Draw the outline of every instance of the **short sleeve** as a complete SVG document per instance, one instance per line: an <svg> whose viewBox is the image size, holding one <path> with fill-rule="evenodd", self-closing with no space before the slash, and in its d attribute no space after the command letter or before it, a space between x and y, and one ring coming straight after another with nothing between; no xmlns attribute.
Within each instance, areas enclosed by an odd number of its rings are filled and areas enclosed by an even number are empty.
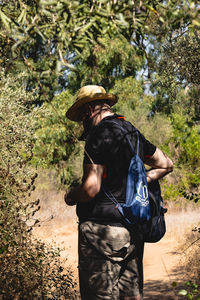
<svg viewBox="0 0 200 300"><path fill-rule="evenodd" d="M156 146L154 145L149 141L140 133L140 143L142 143L143 151L144 155L144 159L151 157L155 152L156 150Z"/></svg>

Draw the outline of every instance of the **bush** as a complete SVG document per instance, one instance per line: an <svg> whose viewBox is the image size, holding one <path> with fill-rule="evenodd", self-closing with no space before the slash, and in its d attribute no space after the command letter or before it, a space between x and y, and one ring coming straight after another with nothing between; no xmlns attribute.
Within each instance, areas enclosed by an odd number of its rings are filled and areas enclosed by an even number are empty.
<svg viewBox="0 0 200 300"><path fill-rule="evenodd" d="M180 249L185 255L183 262L184 271L185 275L185 280L186 280L184 289L179 290L179 295L184 296L186 296L182 299L194 299L199 300L200 298L200 270L199 266L200 262L199 259L200 237L200 228L195 227L192 232L188 233L185 238L184 241L180 247Z"/></svg>
<svg viewBox="0 0 200 300"><path fill-rule="evenodd" d="M0 160L0 260L0 299L34 299L32 298L43 299L75 299L73 292L75 285L72 272L63 269L59 256L59 250L53 247L49 247L33 238L31 232L34 226L39 225L39 220L35 218L35 214L40 208L38 199L30 201L30 195L34 187L34 182L37 175L34 169L30 167L29 163L32 157L33 139L35 128L35 116L38 112L37 109L27 110L27 103L33 99L33 93L27 93L24 88L24 78L23 74L14 78L6 76L1 72L0 88L1 92L0 101L0 146L1 151Z"/></svg>
<svg viewBox="0 0 200 300"><path fill-rule="evenodd" d="M174 173L176 185L174 188L180 192L184 191L191 192L199 192L200 174L200 160L199 156L200 140L198 125L191 122L189 118L185 115L181 113L173 113L171 116L172 129L173 128L171 137L168 141L168 145L165 146L168 152L170 152L173 158L175 164L175 168Z"/></svg>

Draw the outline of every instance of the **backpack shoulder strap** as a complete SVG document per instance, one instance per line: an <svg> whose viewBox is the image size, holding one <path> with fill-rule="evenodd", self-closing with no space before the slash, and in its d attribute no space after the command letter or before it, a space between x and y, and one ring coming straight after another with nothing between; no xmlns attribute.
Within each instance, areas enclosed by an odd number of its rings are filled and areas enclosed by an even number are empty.
<svg viewBox="0 0 200 300"><path fill-rule="evenodd" d="M102 182L102 188L107 197L114 203L116 208L118 208L118 209L121 213L123 216L123 212L121 206L118 202L116 198L114 196L107 188L105 184L105 183ZM113 120L106 120L103 122L114 123L125 133L126 133L125 136L127 139L133 154L135 154L135 152L132 144L130 140L127 135L127 131L117 122ZM136 154L139 155L139 134L137 130L136 129L137 139L137 147Z"/></svg>

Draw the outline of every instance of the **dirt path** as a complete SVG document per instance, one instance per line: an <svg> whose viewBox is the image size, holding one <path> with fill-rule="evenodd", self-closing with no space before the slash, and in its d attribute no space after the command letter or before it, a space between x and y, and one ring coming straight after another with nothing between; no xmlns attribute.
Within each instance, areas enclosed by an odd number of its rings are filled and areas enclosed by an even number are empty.
<svg viewBox="0 0 200 300"><path fill-rule="evenodd" d="M172 286L172 282L178 282L182 275L181 267L179 267L179 263L181 259L181 255L176 251L176 245L175 241L171 240L167 237L155 244L145 244L144 261L144 300L163 299L175 299L174 292Z"/></svg>
<svg viewBox="0 0 200 300"><path fill-rule="evenodd" d="M145 245L144 262L144 300L177 299L172 287L172 282L174 281L178 282L182 277L184 271L180 263L181 255L177 250L178 243L180 242L180 238L193 224L197 224L199 220L199 211L193 210L182 210L171 214L170 209L166 217L167 229L167 233L163 239L158 243ZM50 196L53 198L41 202L40 218L44 220L40 227L34 231L35 233L41 240L52 243L53 240L60 248L65 248L62 252L63 258L67 258L67 264L71 266L76 277L78 276L77 265L77 220L74 207L66 207L63 201L63 194L55 194Z"/></svg>
<svg viewBox="0 0 200 300"><path fill-rule="evenodd" d="M167 232L163 239L157 243L153 244L145 244L144 261L144 300L178 299L177 295L177 291L172 287L172 283L175 282L177 283L177 289L180 289L180 285L183 280L184 282L184 270L182 263L184 258L184 254L180 250L180 244L182 241L182 237L193 228L194 225L198 224L199 220L199 210L190 207L186 209L181 209L173 213L169 211L166 215L166 220Z"/></svg>

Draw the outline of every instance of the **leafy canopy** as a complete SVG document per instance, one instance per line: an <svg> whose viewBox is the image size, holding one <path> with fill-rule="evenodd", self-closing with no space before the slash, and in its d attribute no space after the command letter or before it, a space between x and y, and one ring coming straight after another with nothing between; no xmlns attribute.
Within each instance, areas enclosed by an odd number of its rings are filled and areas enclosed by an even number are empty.
<svg viewBox="0 0 200 300"><path fill-rule="evenodd" d="M185 0L171 1L165 1L145 0L141 1L93 0L88 1L84 0L75 1L65 0L41 0L37 1L17 0L6 1L2 0L0 4L0 22L1 62L7 70L13 70L27 68L30 74L29 89L35 84L39 89L39 96L46 100L53 95L54 91L67 86L69 82L68 76L71 71L75 72L79 85L83 82L83 77L89 64L90 70L87 80L91 80L95 74L100 73L102 77L100 81L106 83L107 78L116 74L128 75L133 74L137 68L138 64L127 66L127 59L121 59L123 48L119 43L121 39L128 50L127 55L134 63L138 55L144 56L149 59L146 49L146 39L153 36L158 40L165 37L170 30L174 30L181 26L188 26L193 29L200 26L198 20L199 12L198 1ZM101 69L101 60L98 56L98 51L106 52L110 44L111 53L114 39L118 39L119 48L114 50L109 62L103 61L103 68ZM107 84L113 83L111 78ZM129 49L131 44L133 50Z"/></svg>

